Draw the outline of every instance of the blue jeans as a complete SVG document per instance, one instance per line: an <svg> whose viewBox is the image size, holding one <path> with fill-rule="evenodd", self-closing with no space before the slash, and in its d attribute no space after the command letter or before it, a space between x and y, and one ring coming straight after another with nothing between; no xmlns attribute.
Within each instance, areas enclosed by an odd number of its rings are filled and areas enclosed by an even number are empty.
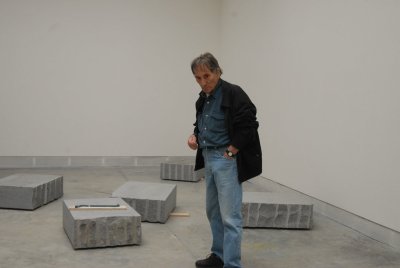
<svg viewBox="0 0 400 268"><path fill-rule="evenodd" d="M219 149L203 149L203 155L205 162L206 198L206 210L208 219L210 223L213 239L211 251L223 260L225 268L241 268L241 249L242 227L242 216L241 212L242 200L242 187L238 180L238 176L236 158L228 159L224 157L225 148Z"/></svg>

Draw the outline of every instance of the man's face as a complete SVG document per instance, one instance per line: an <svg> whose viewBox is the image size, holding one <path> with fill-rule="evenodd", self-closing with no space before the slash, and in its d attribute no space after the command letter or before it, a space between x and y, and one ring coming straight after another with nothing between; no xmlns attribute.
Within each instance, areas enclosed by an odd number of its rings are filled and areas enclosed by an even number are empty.
<svg viewBox="0 0 400 268"><path fill-rule="evenodd" d="M218 82L220 77L220 73L218 71L214 72L212 72L205 66L198 66L194 71L194 76L197 82L200 86L203 92L209 95L216 86Z"/></svg>

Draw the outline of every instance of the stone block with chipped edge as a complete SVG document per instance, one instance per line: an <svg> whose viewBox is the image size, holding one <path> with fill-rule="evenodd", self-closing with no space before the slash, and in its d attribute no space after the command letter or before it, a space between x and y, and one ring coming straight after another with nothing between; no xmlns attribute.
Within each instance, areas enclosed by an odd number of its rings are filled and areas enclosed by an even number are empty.
<svg viewBox="0 0 400 268"><path fill-rule="evenodd" d="M128 245L140 245L142 237L141 228L141 216L125 202L119 198L92 198L90 199L76 199L64 200L63 205L63 228L74 249L93 248L121 246ZM108 209L104 210L94 209L69 210L77 205L114 205L119 204L127 209Z"/></svg>
<svg viewBox="0 0 400 268"><path fill-rule="evenodd" d="M261 192L244 192L243 195L242 207L243 223L243 227L277 228L294 229L312 229L313 204L304 201L299 198L283 193Z"/></svg>
<svg viewBox="0 0 400 268"><path fill-rule="evenodd" d="M170 213L174 210L176 206L177 186L174 184L158 183L136 182L131 181L124 184L112 193L112 197L119 197L123 199L142 216L142 221L165 223L168 219Z"/></svg>
<svg viewBox="0 0 400 268"><path fill-rule="evenodd" d="M164 180L171 180L182 181L197 182L204 177L204 169L196 171L194 169L195 165L193 159L181 158L172 158L171 160L165 161L160 164L160 178Z"/></svg>
<svg viewBox="0 0 400 268"><path fill-rule="evenodd" d="M63 195L63 176L55 175L27 174L14 174L0 179L0 208L20 209L27 210L33 210L50 202L59 198Z"/></svg>

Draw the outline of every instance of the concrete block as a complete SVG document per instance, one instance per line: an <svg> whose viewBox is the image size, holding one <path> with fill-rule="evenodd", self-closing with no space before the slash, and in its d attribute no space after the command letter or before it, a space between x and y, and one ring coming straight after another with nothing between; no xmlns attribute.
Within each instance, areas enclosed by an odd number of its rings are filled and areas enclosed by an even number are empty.
<svg viewBox="0 0 400 268"><path fill-rule="evenodd" d="M312 225L313 205L293 196L283 193L259 192L244 192L243 195L242 209L243 221L243 227L281 228L292 229L311 229Z"/></svg>
<svg viewBox="0 0 400 268"><path fill-rule="evenodd" d="M125 202L119 198L96 198L92 199L78 199L64 200L63 207L63 227L74 249L107 247L127 245L140 245L141 241L141 218L139 214ZM121 209L81 209L77 210L71 209L78 205L116 205L118 204L127 209Z"/></svg>
<svg viewBox="0 0 400 268"><path fill-rule="evenodd" d="M124 184L112 193L112 197L119 197L123 199L142 216L142 221L165 223L167 220L171 211L173 211L176 206L177 186L173 184L155 183L137 182L130 181Z"/></svg>
<svg viewBox="0 0 400 268"><path fill-rule="evenodd" d="M160 168L160 178L166 180L173 180L182 181L197 182L204 177L204 169L196 171L193 170L195 165L193 160L184 158L180 159L176 159L170 160L161 163Z"/></svg>
<svg viewBox="0 0 400 268"><path fill-rule="evenodd" d="M58 175L21 174L14 174L1 179L0 180L0 207L4 208L33 210L50 202L61 197L63 194L63 177Z"/></svg>

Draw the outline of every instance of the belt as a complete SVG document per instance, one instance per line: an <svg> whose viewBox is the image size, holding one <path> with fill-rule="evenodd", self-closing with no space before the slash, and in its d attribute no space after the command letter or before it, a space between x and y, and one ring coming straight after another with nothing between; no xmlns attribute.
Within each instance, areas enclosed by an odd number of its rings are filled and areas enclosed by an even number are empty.
<svg viewBox="0 0 400 268"><path fill-rule="evenodd" d="M224 148L226 148L230 145L222 145L220 146L207 146L201 147L201 149L206 150L218 150Z"/></svg>

